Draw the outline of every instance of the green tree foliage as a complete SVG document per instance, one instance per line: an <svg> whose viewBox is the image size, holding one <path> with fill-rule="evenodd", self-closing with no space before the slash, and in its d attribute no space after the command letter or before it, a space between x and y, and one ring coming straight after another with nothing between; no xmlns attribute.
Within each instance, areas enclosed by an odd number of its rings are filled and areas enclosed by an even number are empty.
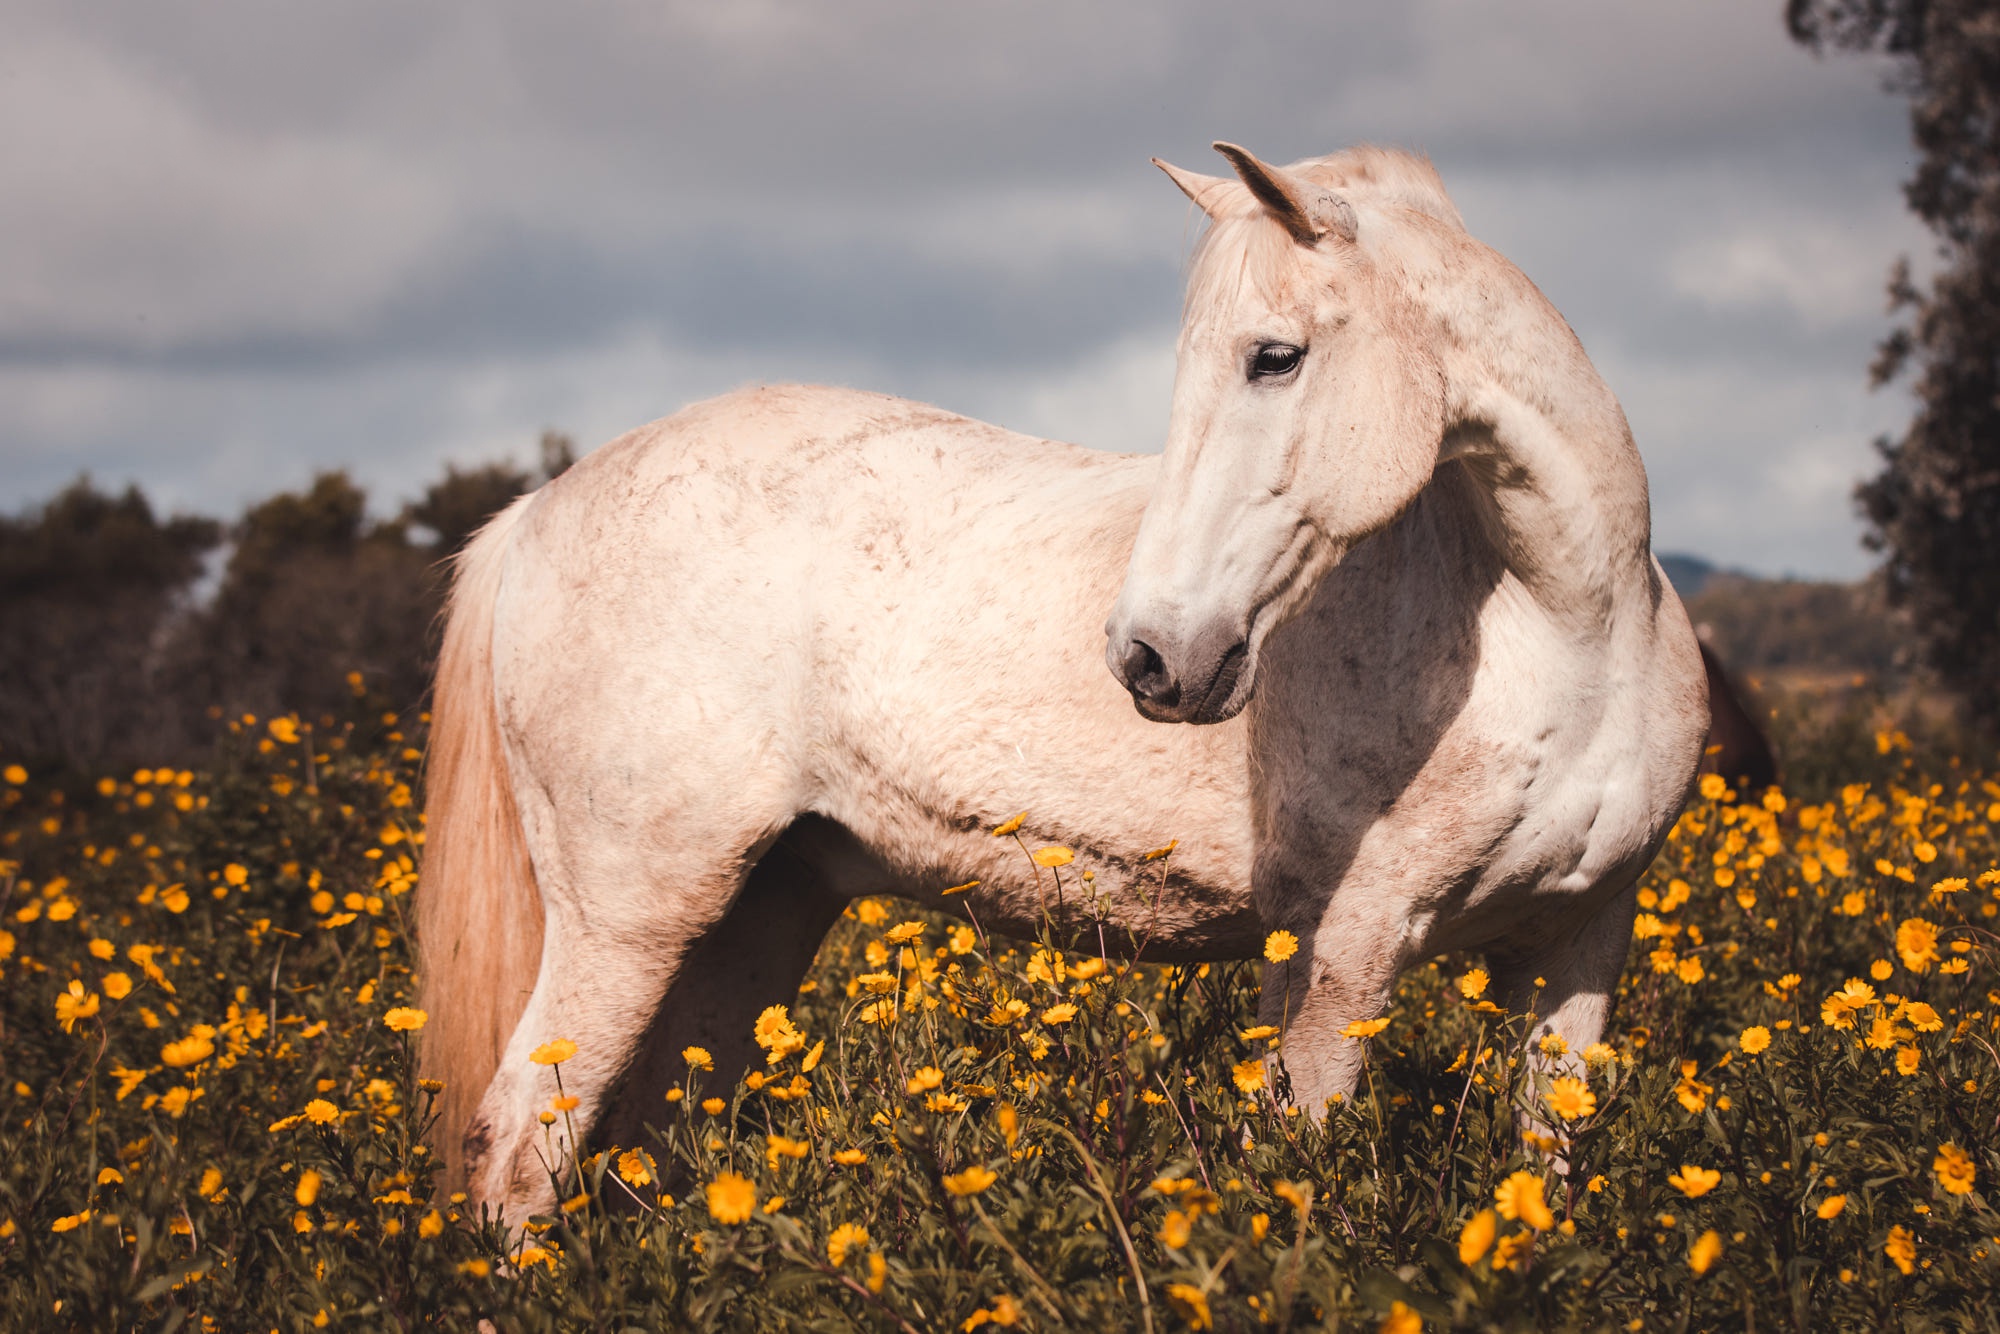
<svg viewBox="0 0 2000 1334"><path fill-rule="evenodd" d="M1919 409L1902 438L1879 442L1885 468L1856 493L1871 527L1870 545L1885 553L1889 596L1911 613L1914 634L1927 659L1989 727L2000 722L2000 674L1993 667L2000 649L2000 0L1788 0L1787 17L1793 35L1810 47L1883 51L1899 59L1894 87L1911 97L1913 136L1922 158L1904 191L1911 207L1937 237L1941 265L1925 290L1913 283L1906 263L1898 265L1889 286L1894 302L1911 317L1885 340L1872 372L1879 385L1911 369Z"/></svg>
<svg viewBox="0 0 2000 1334"><path fill-rule="evenodd" d="M175 609L177 597L198 577L204 556L220 541L221 527L209 519L181 517L161 521L136 487L118 497L101 491L83 477L40 509L16 519L0 519L0 725L9 755L65 760L78 766L107 761L174 741L171 723L148 709L147 700L159 677L161 635Z"/></svg>

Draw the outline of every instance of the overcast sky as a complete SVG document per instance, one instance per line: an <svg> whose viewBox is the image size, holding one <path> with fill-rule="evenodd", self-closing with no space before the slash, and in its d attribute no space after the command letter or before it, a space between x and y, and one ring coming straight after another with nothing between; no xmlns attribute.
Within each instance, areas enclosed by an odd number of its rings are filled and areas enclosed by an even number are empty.
<svg viewBox="0 0 2000 1334"><path fill-rule="evenodd" d="M808 379L905 393L1026 431L1116 450L1157 451L1164 431L1181 279L1197 220L1148 156L1219 174L1218 137L1282 162L1366 140L1427 150L1476 235L1516 261L1566 315L1625 406L1652 476L1656 545L1764 572L1852 578L1870 566L1847 497L1871 463L1870 439L1907 418L1907 398L1864 385L1891 260L1928 251L1898 192L1912 165L1904 103L1882 92L1879 63L1812 56L1785 37L1779 0L1511 0L1507 3L889 3L883 0L555 5L542 0L0 2L0 508L22 509L86 470L104 484L137 480L164 506L221 514L336 465L351 468L386 512L452 461L529 458L544 426L594 444L688 402L753 380Z"/></svg>

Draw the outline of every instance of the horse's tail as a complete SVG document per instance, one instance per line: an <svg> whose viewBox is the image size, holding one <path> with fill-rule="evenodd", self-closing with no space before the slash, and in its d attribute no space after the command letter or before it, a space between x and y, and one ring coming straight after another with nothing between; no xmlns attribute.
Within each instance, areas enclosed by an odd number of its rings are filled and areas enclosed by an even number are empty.
<svg viewBox="0 0 2000 1334"><path fill-rule="evenodd" d="M444 1190L464 1187L466 1132L534 983L541 957L543 909L513 795L497 719L492 648L494 613L508 541L529 498L524 497L487 523L456 559L433 698L423 867L416 902L420 1006L429 1014L421 1045L421 1072L444 1083L433 1141L444 1162Z"/></svg>

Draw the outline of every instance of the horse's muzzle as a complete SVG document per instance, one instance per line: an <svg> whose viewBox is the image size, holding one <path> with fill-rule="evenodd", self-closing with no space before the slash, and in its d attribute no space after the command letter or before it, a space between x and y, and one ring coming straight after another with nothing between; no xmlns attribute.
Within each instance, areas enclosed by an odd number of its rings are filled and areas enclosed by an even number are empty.
<svg viewBox="0 0 2000 1334"><path fill-rule="evenodd" d="M1140 714L1152 721L1202 724L1222 722L1242 709L1250 693L1248 644L1242 637L1219 635L1202 636L1186 648L1175 643L1172 636L1145 630L1113 637L1107 648L1107 662L1115 678L1129 691Z"/></svg>

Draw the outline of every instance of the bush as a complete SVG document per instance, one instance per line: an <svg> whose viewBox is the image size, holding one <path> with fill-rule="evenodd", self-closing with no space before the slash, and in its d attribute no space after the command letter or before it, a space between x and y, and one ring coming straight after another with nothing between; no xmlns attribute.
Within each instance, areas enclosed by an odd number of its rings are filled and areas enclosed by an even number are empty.
<svg viewBox="0 0 2000 1334"><path fill-rule="evenodd" d="M1972 777L1926 780L1890 744L1878 757L1889 776L1806 803L1741 804L1713 778L1643 882L1634 951L1608 1038L1562 1076L1525 1046L1526 1019L1496 1010L1474 959L1439 960L1407 973L1383 1022L1356 1026L1370 1053L1361 1090L1322 1119L1280 1110L1264 1077L1252 965L1145 966L985 938L971 925L879 899L857 902L828 939L795 1003L761 1022L767 1064L733 1081L693 1052L649 1143L592 1147L559 1180L562 1208L512 1238L431 1189L435 1161L422 1142L433 1092L415 1081L407 911L423 838L413 792L422 731L387 720L318 729L289 718L241 721L205 771L142 770L67 793L5 771L0 1118L0 1310L10 1328L468 1328L482 1316L501 1328L1246 1328L1340 1321L1390 1329L1990 1328L2000 1097L1993 959L2000 785ZM549 1162L574 1134L561 1089L564 1034L546 1034ZM1055 864L1041 872L1087 902L1097 889Z"/></svg>

